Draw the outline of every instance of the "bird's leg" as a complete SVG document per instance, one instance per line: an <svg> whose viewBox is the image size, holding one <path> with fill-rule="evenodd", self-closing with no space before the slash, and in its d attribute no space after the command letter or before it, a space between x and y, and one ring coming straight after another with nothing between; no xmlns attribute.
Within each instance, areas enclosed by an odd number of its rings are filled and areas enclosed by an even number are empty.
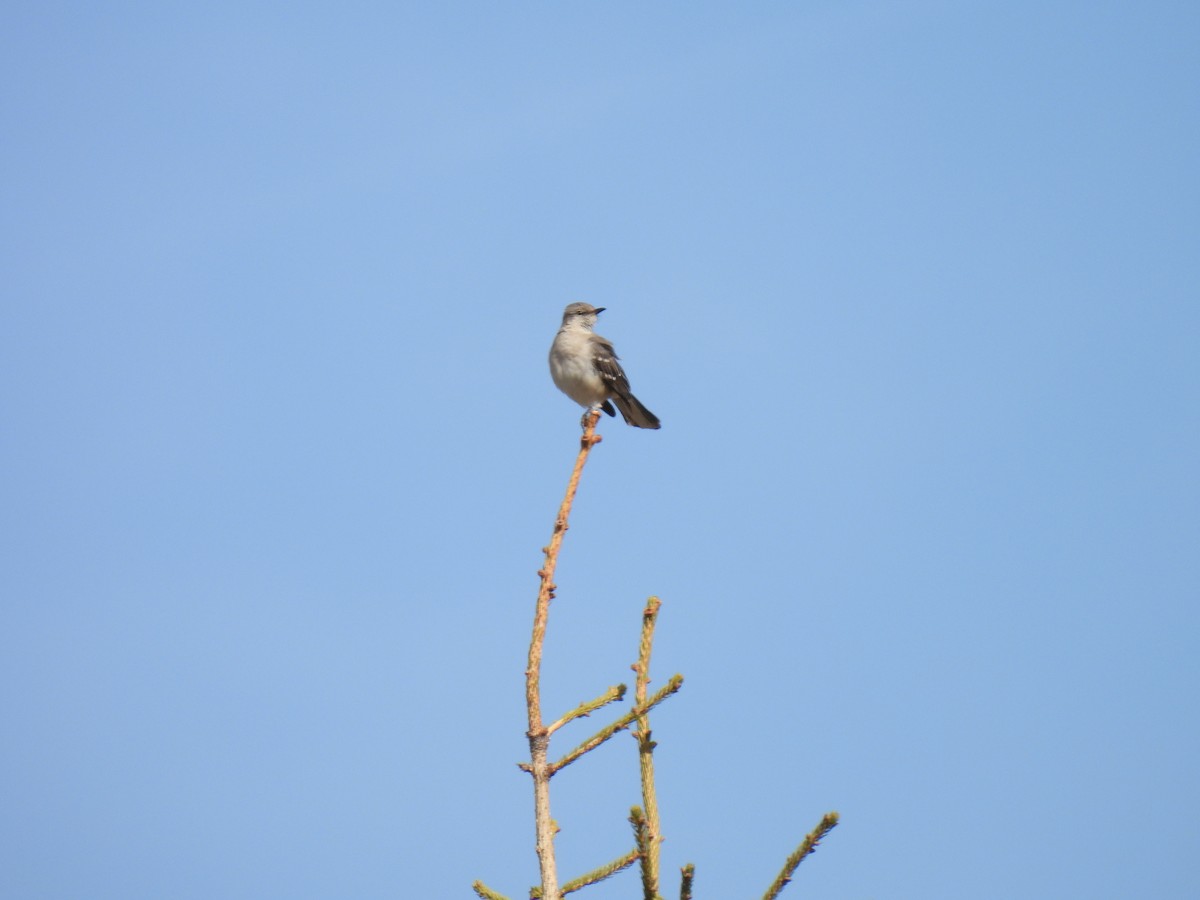
<svg viewBox="0 0 1200 900"><path fill-rule="evenodd" d="M583 434L581 439L583 447L588 448L596 444L600 443L602 439L601 435L597 434L594 430L601 416L601 410L597 407L593 406L586 411L581 419L581 425Z"/></svg>

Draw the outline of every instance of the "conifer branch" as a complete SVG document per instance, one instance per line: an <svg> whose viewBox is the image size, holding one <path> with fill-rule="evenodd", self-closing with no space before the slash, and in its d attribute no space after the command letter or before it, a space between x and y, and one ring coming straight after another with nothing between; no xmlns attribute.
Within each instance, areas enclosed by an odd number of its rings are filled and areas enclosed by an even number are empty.
<svg viewBox="0 0 1200 900"><path fill-rule="evenodd" d="M788 858L782 870L764 896L763 900L776 900L782 890L790 881L792 875L802 860L816 849L819 843L839 822L839 815L835 812L830 812L825 815L815 829L807 835L795 852Z"/></svg>
<svg viewBox="0 0 1200 900"><path fill-rule="evenodd" d="M652 844L652 840L647 819L644 812L640 807L634 806L631 810L629 820L633 827L638 856L644 861L649 854ZM644 900L663 900L657 893L656 888L648 878L648 868L643 864L640 868Z"/></svg>
<svg viewBox="0 0 1200 900"><path fill-rule="evenodd" d="M653 756L654 742L651 738L646 697L649 680L649 669L654 631L661 602L657 597L650 597L644 610L638 661L631 667L636 674L635 689L635 708L640 711L636 719L638 730L632 734L638 743L640 776L645 814L646 847L640 861L645 900L658 900L660 847L662 840L654 777Z"/></svg>
<svg viewBox="0 0 1200 900"><path fill-rule="evenodd" d="M681 881L680 900L692 900L692 887L694 878L695 866L690 863L681 868Z"/></svg>
<svg viewBox="0 0 1200 900"><path fill-rule="evenodd" d="M593 712L610 703L622 700L627 689L623 683L609 688L606 693L571 710L558 720L547 727L548 734L552 734L557 730L575 719L588 716Z"/></svg>
<svg viewBox="0 0 1200 900"><path fill-rule="evenodd" d="M652 696L643 707L635 707L615 721L582 743L559 760L549 766L551 776L587 752L602 744L621 731L627 728L634 720L648 712L668 697L679 690L683 682L683 676L677 674L661 689Z"/></svg>
<svg viewBox="0 0 1200 900"><path fill-rule="evenodd" d="M544 562L538 573L540 580L526 671L526 694L529 728L530 762L517 764L532 775L534 787L536 846L542 884L530 890L530 897L540 900L562 900L563 896L608 878L640 861L643 900L663 900L659 891L659 848L662 841L653 766L654 743L647 714L683 686L683 676L676 674L660 690L647 697L653 636L661 601L652 596L645 606L638 660L632 667L636 675L633 708L580 744L556 762L549 763L550 735L568 724L625 697L626 685L615 685L595 699L581 703L548 726L542 720L540 675L550 605L557 589L553 580L560 550L582 471L592 448L602 439L594 430L601 415L594 409L584 415L581 445L548 545L543 548ZM554 774L636 722L633 734L638 746L643 806L632 808L629 820L634 828L635 850L559 886L553 841L559 828L550 815L549 784ZM837 812L828 812L788 859L763 899L776 900L798 866L840 821ZM681 869L680 900L692 900L695 866L689 863ZM471 887L481 900L509 900L477 880Z"/></svg>
<svg viewBox="0 0 1200 900"><path fill-rule="evenodd" d="M638 852L634 850L621 857L584 875L563 884L560 891L564 896L592 884L598 883L631 866L638 858ZM532 888L530 894L531 900L539 900L541 894L539 888Z"/></svg>
<svg viewBox="0 0 1200 900"><path fill-rule="evenodd" d="M489 888L478 880L472 884L472 888L478 896L484 900L510 900L507 897Z"/></svg>
<svg viewBox="0 0 1200 900"><path fill-rule="evenodd" d="M639 858L643 859L648 855L651 843L648 825L644 812L640 807L634 806L631 810L629 820L634 829L635 842ZM655 900L656 896L653 887L647 880L647 870L644 864L641 868L641 874L643 889L644 900Z"/></svg>
<svg viewBox="0 0 1200 900"><path fill-rule="evenodd" d="M540 582L526 672L526 693L529 728L527 734L530 745L530 772L534 781L536 849L539 860L542 900L561 900L553 843L556 828L551 817L549 794L549 783L552 771L548 761L549 731L543 723L541 709L540 674L549 609L556 587L553 580L562 541L568 526L569 516L582 471L592 447L602 439L594 431L600 415L599 411L590 411L584 418L580 449L555 524L550 542L544 550L545 558L539 573Z"/></svg>

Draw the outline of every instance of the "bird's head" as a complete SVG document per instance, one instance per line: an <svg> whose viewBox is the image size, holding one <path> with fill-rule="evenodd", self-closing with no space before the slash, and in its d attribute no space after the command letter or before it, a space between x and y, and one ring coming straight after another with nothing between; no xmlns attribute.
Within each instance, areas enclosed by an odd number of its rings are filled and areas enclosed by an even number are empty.
<svg viewBox="0 0 1200 900"><path fill-rule="evenodd" d="M572 326L590 329L594 326L599 313L603 312L605 308L597 308L582 302L575 302L565 306L562 323L564 327Z"/></svg>

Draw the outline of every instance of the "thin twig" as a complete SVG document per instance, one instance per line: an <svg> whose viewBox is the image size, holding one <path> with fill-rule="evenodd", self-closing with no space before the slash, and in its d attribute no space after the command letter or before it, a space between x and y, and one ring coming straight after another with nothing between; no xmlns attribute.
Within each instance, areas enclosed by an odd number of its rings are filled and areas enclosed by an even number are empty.
<svg viewBox="0 0 1200 900"><path fill-rule="evenodd" d="M680 900L692 900L692 891L695 869L694 865L690 863L681 868L681 881Z"/></svg>
<svg viewBox="0 0 1200 900"><path fill-rule="evenodd" d="M650 597L644 610L638 661L632 667L636 674L635 689L635 707L642 712L637 717L637 730L633 734L638 744L641 782L646 826L646 851L640 861L645 900L658 900L660 847L662 840L654 777L653 752L655 744L651 737L646 700L653 635L661 602L657 597Z"/></svg>
<svg viewBox="0 0 1200 900"><path fill-rule="evenodd" d="M636 845L639 856L643 860L649 855L650 847L650 838L648 826L644 811L640 807L634 806L631 810L629 821L633 827ZM648 881L646 868L643 864L640 868L644 897L654 899L654 889Z"/></svg>
<svg viewBox="0 0 1200 900"><path fill-rule="evenodd" d="M795 852L788 858L782 870L764 896L763 900L775 900L783 889L790 881L792 875L802 860L816 849L819 843L839 822L838 812L830 812L825 815L815 829L807 835Z"/></svg>
<svg viewBox="0 0 1200 900"><path fill-rule="evenodd" d="M480 881L473 882L472 887L476 894L483 900L508 900L510 899L489 888Z"/></svg>
<svg viewBox="0 0 1200 900"><path fill-rule="evenodd" d="M561 892L564 896L587 886L606 879L632 865L638 858L638 850L633 850L623 856L562 885ZM540 889L534 887L529 895L536 900L540 900Z"/></svg>
<svg viewBox="0 0 1200 900"><path fill-rule="evenodd" d="M587 752L602 744L621 731L627 728L634 720L648 712L668 697L678 691L683 683L683 676L677 674L670 679L667 685L651 696L644 707L635 707L611 724L595 734L550 766L550 774L555 774Z"/></svg>
<svg viewBox="0 0 1200 900"><path fill-rule="evenodd" d="M529 725L530 771L534 782L536 849L539 860L543 900L561 900L553 844L555 826L551 817L549 797L549 782L552 771L548 763L549 730L543 725L541 709L540 672L550 603L556 588L553 578L563 537L568 528L569 515L582 471L590 450L601 438L594 433L600 411L594 411L585 416L580 449L555 524L551 539L545 550L545 559L539 574L540 582L526 672L526 693Z"/></svg>
<svg viewBox="0 0 1200 900"><path fill-rule="evenodd" d="M605 694L584 703L567 713L548 727L547 732L551 734L575 719L588 716L593 712L610 703L622 700L627 689L625 684L619 684L608 689Z"/></svg>

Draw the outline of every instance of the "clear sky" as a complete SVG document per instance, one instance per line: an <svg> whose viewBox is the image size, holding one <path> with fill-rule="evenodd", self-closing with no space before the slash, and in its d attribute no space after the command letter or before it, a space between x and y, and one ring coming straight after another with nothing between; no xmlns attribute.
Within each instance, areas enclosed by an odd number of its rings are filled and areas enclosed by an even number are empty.
<svg viewBox="0 0 1200 900"><path fill-rule="evenodd" d="M629 678L644 599L663 597L654 675L686 674L686 686L654 718L667 873L695 861L697 900L760 896L788 853L828 809L844 819L784 896L837 898L1200 897L1200 128L1200 5L1182 2L69 4L10 2L0 14L0 415L0 896L16 900L468 897L476 877L516 899L535 879L522 675L539 565L577 444L579 410L551 385L545 356L566 302L592 302L661 432L604 421L562 556L544 674L549 715ZM638 799L634 744L624 736L555 780L564 878L629 848L626 813ZM589 895L626 898L638 890L631 872ZM599 715L559 738L561 752L606 720Z"/></svg>

